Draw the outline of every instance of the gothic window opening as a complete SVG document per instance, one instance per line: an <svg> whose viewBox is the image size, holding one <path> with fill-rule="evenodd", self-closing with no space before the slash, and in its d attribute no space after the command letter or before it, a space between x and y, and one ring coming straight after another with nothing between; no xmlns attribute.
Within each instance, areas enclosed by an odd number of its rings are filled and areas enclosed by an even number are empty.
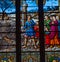
<svg viewBox="0 0 60 62"><path fill-rule="evenodd" d="M16 11L15 6L15 2L14 4L15 0L0 0L0 62L16 62L16 32L15 34L16 30L16 12L15 14Z"/></svg>

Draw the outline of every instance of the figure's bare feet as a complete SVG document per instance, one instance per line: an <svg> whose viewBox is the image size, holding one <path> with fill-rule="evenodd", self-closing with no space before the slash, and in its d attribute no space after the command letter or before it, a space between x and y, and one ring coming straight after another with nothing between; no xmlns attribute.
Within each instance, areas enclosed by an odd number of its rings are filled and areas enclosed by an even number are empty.
<svg viewBox="0 0 60 62"><path fill-rule="evenodd" d="M37 47L35 44L34 46L35 50Z"/></svg>
<svg viewBox="0 0 60 62"><path fill-rule="evenodd" d="M25 45L21 47L25 48L28 46Z"/></svg>
<svg viewBox="0 0 60 62"><path fill-rule="evenodd" d="M60 48L60 45L56 46L59 48Z"/></svg>
<svg viewBox="0 0 60 62"><path fill-rule="evenodd" d="M50 45L50 48L54 47L52 46L54 45Z"/></svg>
<svg viewBox="0 0 60 62"><path fill-rule="evenodd" d="M37 47L40 48L39 44Z"/></svg>

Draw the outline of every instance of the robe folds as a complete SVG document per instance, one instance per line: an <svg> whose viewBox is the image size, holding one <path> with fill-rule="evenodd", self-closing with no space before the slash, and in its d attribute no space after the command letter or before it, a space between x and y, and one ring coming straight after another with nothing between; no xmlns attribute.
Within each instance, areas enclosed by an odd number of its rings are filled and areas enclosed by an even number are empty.
<svg viewBox="0 0 60 62"><path fill-rule="evenodd" d="M26 21L25 24L24 28L26 31L25 30L25 35L30 36L35 36L35 34L34 27L36 23L32 20L28 21Z"/></svg>
<svg viewBox="0 0 60 62"><path fill-rule="evenodd" d="M39 26L34 26L35 34L36 32L35 37L39 38Z"/></svg>
<svg viewBox="0 0 60 62"><path fill-rule="evenodd" d="M50 32L49 36L50 40L50 44L54 45L55 44L59 44L58 37L58 21L56 20L57 21L53 21L53 25L51 21L50 26Z"/></svg>
<svg viewBox="0 0 60 62"><path fill-rule="evenodd" d="M45 19L44 23L45 27L49 30L47 31L45 31L45 44L49 45L50 44L50 40L49 35L50 25L49 27L50 20L48 20L46 21Z"/></svg>

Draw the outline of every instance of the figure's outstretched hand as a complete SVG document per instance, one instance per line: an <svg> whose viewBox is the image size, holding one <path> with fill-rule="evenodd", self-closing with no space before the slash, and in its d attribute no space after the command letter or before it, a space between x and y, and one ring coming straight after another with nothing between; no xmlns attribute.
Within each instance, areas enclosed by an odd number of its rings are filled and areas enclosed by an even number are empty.
<svg viewBox="0 0 60 62"><path fill-rule="evenodd" d="M20 32L25 32L27 30L23 30Z"/></svg>
<svg viewBox="0 0 60 62"><path fill-rule="evenodd" d="M49 29L45 28L46 31L49 31L47 30Z"/></svg>
<svg viewBox="0 0 60 62"><path fill-rule="evenodd" d="M51 23L54 24L54 22Z"/></svg>

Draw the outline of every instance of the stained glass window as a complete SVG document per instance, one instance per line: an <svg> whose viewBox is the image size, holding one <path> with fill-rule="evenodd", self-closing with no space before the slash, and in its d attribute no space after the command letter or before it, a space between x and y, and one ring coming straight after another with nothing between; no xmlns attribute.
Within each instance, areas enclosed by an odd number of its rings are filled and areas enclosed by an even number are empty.
<svg viewBox="0 0 60 62"><path fill-rule="evenodd" d="M46 0L43 7L44 13L44 31L45 45L45 61L48 62L55 62L53 61L58 62L60 61L59 59L60 59L59 55L60 49L60 39L59 34L60 36L59 32L60 34L60 29L59 31L60 27L59 28L60 24L59 21L60 23L59 19L60 21L60 13L59 4L59 0L47 0L49 1Z"/></svg>
<svg viewBox="0 0 60 62"><path fill-rule="evenodd" d="M16 13L15 4L15 0L0 0L0 62L16 62L16 36L15 31L16 33L16 20L15 11Z"/></svg>
<svg viewBox="0 0 60 62"><path fill-rule="evenodd" d="M24 62L40 62L40 47L39 42L40 44L39 37L39 21L38 8L38 0L21 0L20 2L21 6L20 4L21 7L20 8L21 14L20 12L20 16L21 28L20 26L21 30L21 61Z"/></svg>
<svg viewBox="0 0 60 62"><path fill-rule="evenodd" d="M38 1L40 0L0 0L0 62L16 62L16 58L17 58L17 62L43 62L44 59L44 62L60 62L60 0L43 0L43 5L41 7L42 1L42 0ZM21 61L18 60L22 59L21 60ZM17 52L17 56L16 54ZM45 58L44 56L45 54Z"/></svg>

